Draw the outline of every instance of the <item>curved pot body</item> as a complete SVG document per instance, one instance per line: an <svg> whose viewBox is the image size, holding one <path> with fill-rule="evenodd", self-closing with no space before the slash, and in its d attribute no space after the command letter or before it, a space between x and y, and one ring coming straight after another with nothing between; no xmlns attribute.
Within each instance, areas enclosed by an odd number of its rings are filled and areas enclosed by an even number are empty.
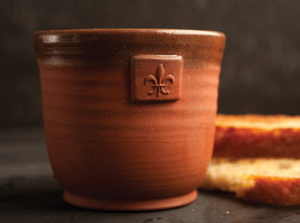
<svg viewBox="0 0 300 223"><path fill-rule="evenodd" d="M68 203L82 207L104 210L152 210L176 207L187 204L196 199L197 193L196 189L204 175L212 154L220 68L225 42L225 36L218 32L183 30L109 29L86 30L44 31L35 33L34 40L40 73L42 92L44 125L49 156L55 177L65 190L64 198Z"/></svg>

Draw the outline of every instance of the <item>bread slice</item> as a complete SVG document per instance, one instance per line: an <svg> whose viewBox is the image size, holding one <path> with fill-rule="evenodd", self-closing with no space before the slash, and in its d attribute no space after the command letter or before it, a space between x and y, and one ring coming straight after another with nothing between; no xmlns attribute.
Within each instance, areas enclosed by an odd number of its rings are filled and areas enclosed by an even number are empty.
<svg viewBox="0 0 300 223"><path fill-rule="evenodd" d="M293 116L295 117L280 115L218 115L216 121L216 129L215 138L214 155L215 157L248 158L260 157L273 158L300 158L300 116Z"/></svg>
<svg viewBox="0 0 300 223"><path fill-rule="evenodd" d="M217 189L226 191L235 192L236 196L248 201L259 202L281 205L300 205L300 116L268 115L218 115L216 121L215 143L213 157L203 182L200 187L205 189L212 190Z"/></svg>
<svg viewBox="0 0 300 223"><path fill-rule="evenodd" d="M279 205L295 205L300 204L300 159L287 159L247 158L235 160L228 158L220 158L214 157L209 166L205 177L200 187L204 189L211 190L217 189L226 191L235 192L236 196L249 201L269 203Z"/></svg>

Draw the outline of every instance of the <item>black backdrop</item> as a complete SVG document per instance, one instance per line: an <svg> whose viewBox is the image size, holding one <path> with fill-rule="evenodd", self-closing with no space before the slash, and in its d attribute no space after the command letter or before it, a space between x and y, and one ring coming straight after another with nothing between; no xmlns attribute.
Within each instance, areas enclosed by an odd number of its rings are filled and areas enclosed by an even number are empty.
<svg viewBox="0 0 300 223"><path fill-rule="evenodd" d="M169 28L214 30L224 32L227 36L227 42L220 79L219 98L219 113L232 114L257 113L266 114L275 114L279 113L293 115L300 114L300 1L294 0L162 0L130 0L126 1L108 0L74 0L70 1L56 0L0 0L0 128L42 126L42 113L40 87L38 72L33 46L32 37L34 31L55 29L94 28Z"/></svg>

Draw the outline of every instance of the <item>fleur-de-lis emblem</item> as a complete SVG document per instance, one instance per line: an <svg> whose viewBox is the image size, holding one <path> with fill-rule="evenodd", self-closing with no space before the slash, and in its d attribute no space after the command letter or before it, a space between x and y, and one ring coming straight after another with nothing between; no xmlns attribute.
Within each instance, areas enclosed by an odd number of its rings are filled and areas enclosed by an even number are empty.
<svg viewBox="0 0 300 223"><path fill-rule="evenodd" d="M162 63L157 66L156 74L156 78L154 75L150 74L145 77L144 81L144 85L149 84L147 83L151 82L154 84L150 87L152 87L155 89L152 91L150 91L149 90L148 95L152 95L156 93L156 97L160 97L160 93L164 94L162 95L167 95L171 92L168 90L163 89L168 86L166 85L168 84L164 84L168 81L172 84L176 83L175 82L175 77L171 74L164 76L165 72L165 70Z"/></svg>

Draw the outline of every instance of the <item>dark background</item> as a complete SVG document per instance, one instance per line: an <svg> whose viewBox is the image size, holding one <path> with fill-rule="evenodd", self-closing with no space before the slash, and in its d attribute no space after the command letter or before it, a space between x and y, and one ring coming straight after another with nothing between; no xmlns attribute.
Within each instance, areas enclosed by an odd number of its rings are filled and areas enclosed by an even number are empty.
<svg viewBox="0 0 300 223"><path fill-rule="evenodd" d="M56 0L49 1L43 0L0 0L0 128L25 127L42 126L42 110L39 78L33 45L32 36L35 31L55 29L100 28L169 28L214 30L224 32L227 36L227 42L220 79L219 98L219 113L231 114L239 114L250 113L299 115L300 109L300 1L294 0L162 0L132 0L128 1L106 0L74 0L70 1Z"/></svg>

